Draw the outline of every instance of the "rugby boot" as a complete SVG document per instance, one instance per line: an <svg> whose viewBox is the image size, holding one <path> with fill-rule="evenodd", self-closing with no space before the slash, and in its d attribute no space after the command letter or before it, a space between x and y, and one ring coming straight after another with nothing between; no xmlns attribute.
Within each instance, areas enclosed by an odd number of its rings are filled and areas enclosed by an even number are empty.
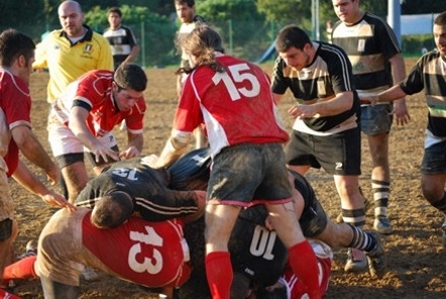
<svg viewBox="0 0 446 299"><path fill-rule="evenodd" d="M346 264L345 263L344 271L347 272L359 273L364 272L367 270L367 261L366 257L362 251L358 249L352 248L348 248Z"/></svg>
<svg viewBox="0 0 446 299"><path fill-rule="evenodd" d="M380 215L375 217L373 226L374 230L384 235L389 235L393 233L393 230L390 224L390 223L389 219L385 216Z"/></svg>
<svg viewBox="0 0 446 299"><path fill-rule="evenodd" d="M387 261L383 247L378 233L374 232L369 232L368 235L376 240L376 244L374 248L370 251L365 253L367 258L369 271L372 277L381 277L385 273L387 265Z"/></svg>

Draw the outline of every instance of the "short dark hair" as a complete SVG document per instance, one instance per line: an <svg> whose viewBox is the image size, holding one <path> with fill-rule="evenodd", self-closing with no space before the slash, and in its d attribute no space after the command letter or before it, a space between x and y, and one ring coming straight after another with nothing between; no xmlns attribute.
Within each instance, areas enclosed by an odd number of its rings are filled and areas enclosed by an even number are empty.
<svg viewBox="0 0 446 299"><path fill-rule="evenodd" d="M442 26L446 25L446 11L441 13L435 18L434 23L435 25Z"/></svg>
<svg viewBox="0 0 446 299"><path fill-rule="evenodd" d="M108 10L108 14L115 13L119 15L119 17L123 18L122 17L122 12L119 7L113 7Z"/></svg>
<svg viewBox="0 0 446 299"><path fill-rule="evenodd" d="M101 197L96 203L90 218L92 224L99 228L114 228L120 225L126 221L132 214L134 209L133 200L129 194L125 192L121 191L113 191Z"/></svg>
<svg viewBox="0 0 446 299"><path fill-rule="evenodd" d="M279 31L276 40L276 45L275 45L277 52L286 52L289 48L294 47L298 49L303 50L304 46L309 43L311 44L311 41L308 35L302 29L295 25L287 25Z"/></svg>
<svg viewBox="0 0 446 299"><path fill-rule="evenodd" d="M116 70L114 74L114 80L118 87L122 89L129 89L134 90L139 92L143 92L146 88L147 84L147 77L144 71L141 67L136 64L132 63L122 63Z"/></svg>
<svg viewBox="0 0 446 299"><path fill-rule="evenodd" d="M190 7L193 7L195 5L195 1L193 0L175 0L174 3L176 5L181 5L186 4Z"/></svg>
<svg viewBox="0 0 446 299"><path fill-rule="evenodd" d="M35 44L29 36L24 34L20 32L15 29L10 28L3 31L0 35L0 64L5 67L10 67L19 56L23 55L27 64L30 59L34 57Z"/></svg>

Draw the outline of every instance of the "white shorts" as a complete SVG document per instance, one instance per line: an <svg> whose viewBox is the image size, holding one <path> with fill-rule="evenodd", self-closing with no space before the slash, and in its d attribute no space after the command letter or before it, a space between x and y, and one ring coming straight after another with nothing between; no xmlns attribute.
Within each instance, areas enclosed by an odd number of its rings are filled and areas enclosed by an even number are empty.
<svg viewBox="0 0 446 299"><path fill-rule="evenodd" d="M91 152L74 134L69 127L62 123L51 109L50 112L48 124L48 140L50 144L54 158L62 155L76 153ZM116 139L112 132L110 132L105 135L101 137L96 137L99 142L108 148L112 148L117 145Z"/></svg>

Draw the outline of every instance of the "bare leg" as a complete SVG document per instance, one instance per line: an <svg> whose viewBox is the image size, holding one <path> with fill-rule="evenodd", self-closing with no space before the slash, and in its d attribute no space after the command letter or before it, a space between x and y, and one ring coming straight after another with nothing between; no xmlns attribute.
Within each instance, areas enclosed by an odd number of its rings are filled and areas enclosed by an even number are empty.
<svg viewBox="0 0 446 299"><path fill-rule="evenodd" d="M384 134L371 135L367 136L372 160L372 167L373 167L371 176L374 204L374 214L375 218L374 223L374 229L379 232L385 234L391 234L393 231L387 216L389 195L390 191L390 173L388 155L388 144L389 134L383 133Z"/></svg>
<svg viewBox="0 0 446 299"><path fill-rule="evenodd" d="M69 202L73 203L78 195L81 191L86 185L88 181L88 175L85 166L84 162L76 162L63 168L62 169L62 175L64 176L69 196Z"/></svg>

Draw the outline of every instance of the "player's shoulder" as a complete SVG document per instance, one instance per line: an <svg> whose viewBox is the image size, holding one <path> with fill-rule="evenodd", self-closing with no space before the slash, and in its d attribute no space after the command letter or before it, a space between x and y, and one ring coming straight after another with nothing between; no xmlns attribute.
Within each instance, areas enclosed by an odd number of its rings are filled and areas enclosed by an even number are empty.
<svg viewBox="0 0 446 299"><path fill-rule="evenodd" d="M6 70L2 69L0 69L0 90L8 86L12 87L12 91L17 94L17 93L21 93L25 96L29 96L30 95L29 88L25 81L21 78L20 77L13 74Z"/></svg>
<svg viewBox="0 0 446 299"><path fill-rule="evenodd" d="M387 22L381 17L372 13L368 12L367 11L364 15L363 20L364 20L368 23L375 26L389 26Z"/></svg>
<svg viewBox="0 0 446 299"><path fill-rule="evenodd" d="M104 36L107 32L108 34L111 30L112 31L111 27L108 27L104 29L103 34Z"/></svg>

